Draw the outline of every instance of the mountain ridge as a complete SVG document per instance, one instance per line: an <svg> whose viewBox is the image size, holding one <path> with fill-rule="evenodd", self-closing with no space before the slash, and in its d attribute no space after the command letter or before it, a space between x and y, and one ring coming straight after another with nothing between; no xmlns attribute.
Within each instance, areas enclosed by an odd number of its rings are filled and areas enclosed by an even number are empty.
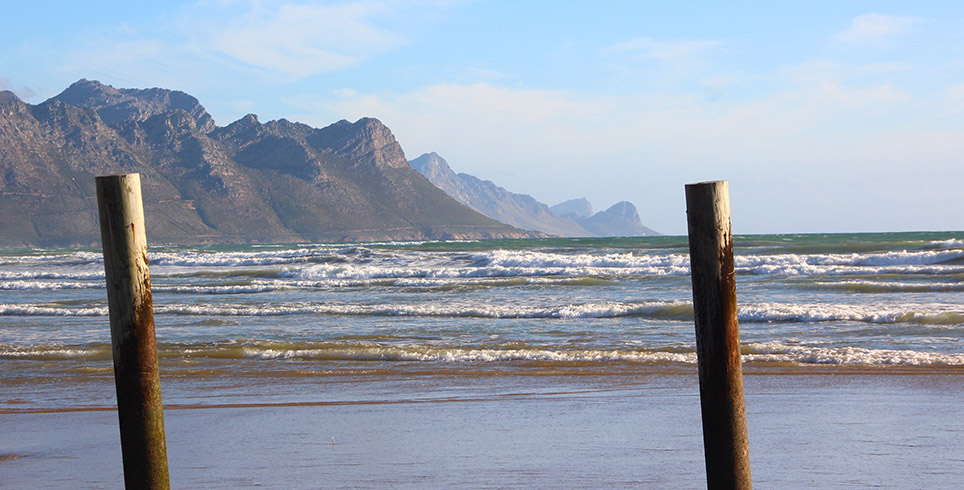
<svg viewBox="0 0 964 490"><path fill-rule="evenodd" d="M409 166L402 149L388 128L375 118L363 118L353 123L343 120L320 129L282 119L262 123L253 114L220 128L196 99L182 92L163 89L116 89L96 81L80 80L58 95L37 105L26 104L11 92L0 92L0 247L90 245L100 243L93 176L121 173L141 172L149 241L179 244L535 237L539 234L512 228L482 215L454 201Z"/></svg>
<svg viewBox="0 0 964 490"><path fill-rule="evenodd" d="M431 151L409 161L411 166L454 199L486 216L519 228L537 231L548 234L569 237L614 236L651 236L660 234L642 225L635 206L627 201L620 202L604 211L593 214L590 203L584 198L567 201L551 207L526 194L513 193L489 181L464 173L455 173L444 158Z"/></svg>
<svg viewBox="0 0 964 490"><path fill-rule="evenodd" d="M569 236L587 236L589 232L573 220L553 214L547 206L528 195L512 193L490 181L484 181L468 174L462 173L456 174L444 159L432 151L408 162L411 166L456 200L489 217L519 228L539 231L550 235Z"/></svg>

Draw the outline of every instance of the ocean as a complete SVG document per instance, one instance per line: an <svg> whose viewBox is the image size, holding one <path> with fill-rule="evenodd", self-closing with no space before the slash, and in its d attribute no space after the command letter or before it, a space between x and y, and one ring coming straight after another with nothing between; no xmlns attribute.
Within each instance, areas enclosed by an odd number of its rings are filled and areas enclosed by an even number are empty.
<svg viewBox="0 0 964 490"><path fill-rule="evenodd" d="M172 483L177 488L705 488L687 237L644 237L387 243L214 246L151 246L149 257ZM759 488L944 488L960 484L964 467L964 232L735 236L738 309L745 378L752 472ZM0 249L0 488L117 488L122 482L102 256L99 249Z"/></svg>

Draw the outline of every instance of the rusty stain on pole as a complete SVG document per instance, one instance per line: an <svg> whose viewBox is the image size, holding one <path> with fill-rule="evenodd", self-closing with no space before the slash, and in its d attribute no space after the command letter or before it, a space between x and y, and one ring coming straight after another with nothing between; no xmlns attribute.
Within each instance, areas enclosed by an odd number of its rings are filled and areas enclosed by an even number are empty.
<svg viewBox="0 0 964 490"><path fill-rule="evenodd" d="M146 237L139 174L132 174L97 177L96 182L108 298L113 355L125 483L126 489L169 489L169 480L162 404L157 359Z"/></svg>
<svg viewBox="0 0 964 490"><path fill-rule="evenodd" d="M720 489L752 489L751 481L740 350L732 237L727 181L686 184L686 198L700 389L702 420L708 489Z"/></svg>

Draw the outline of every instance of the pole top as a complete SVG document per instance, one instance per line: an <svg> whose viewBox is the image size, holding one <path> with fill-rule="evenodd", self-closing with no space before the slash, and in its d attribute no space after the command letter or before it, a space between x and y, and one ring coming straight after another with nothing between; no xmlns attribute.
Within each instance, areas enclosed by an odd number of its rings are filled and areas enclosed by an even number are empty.
<svg viewBox="0 0 964 490"><path fill-rule="evenodd" d="M99 176L95 177L98 179L115 178L122 177L135 176L139 176L139 173L135 172L134 173L118 174L114 174Z"/></svg>
<svg viewBox="0 0 964 490"><path fill-rule="evenodd" d="M709 185L713 185L722 183L725 184L729 182L726 180L716 180L714 181L705 181L687 184L686 185L687 187L692 186Z"/></svg>

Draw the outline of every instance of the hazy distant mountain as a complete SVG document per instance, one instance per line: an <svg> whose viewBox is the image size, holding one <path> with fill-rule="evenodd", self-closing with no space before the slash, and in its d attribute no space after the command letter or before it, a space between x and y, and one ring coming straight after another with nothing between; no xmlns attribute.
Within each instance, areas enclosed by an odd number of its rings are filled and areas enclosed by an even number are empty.
<svg viewBox="0 0 964 490"><path fill-rule="evenodd" d="M551 206L550 210L554 213L561 216L567 216L577 218L590 218L593 214L591 203L585 198L576 198Z"/></svg>
<svg viewBox="0 0 964 490"><path fill-rule="evenodd" d="M534 230L553 235L572 237L601 236L639 236L658 235L658 233L642 225L635 207L630 202L621 202L600 213L593 214L591 205L585 198L575 199L550 207L527 195L513 193L489 181L484 181L468 174L454 172L443 158L433 152L425 154L409 162L412 167L453 198L473 209L496 220L524 229Z"/></svg>
<svg viewBox="0 0 964 490"><path fill-rule="evenodd" d="M344 120L320 129L282 119L262 124L253 114L219 128L196 99L184 93L162 89L116 89L94 81L80 80L59 95L38 105L26 104L9 91L0 92L0 246L49 246L99 243L94 176L120 173L141 172L149 240L153 243L202 243L517 237L534 235L492 220L454 201L409 166L402 150L389 129L375 119L365 118L353 123Z"/></svg>
<svg viewBox="0 0 964 490"><path fill-rule="evenodd" d="M580 217L576 219L580 224L598 236L652 236L660 234L642 224L635 206L627 201L622 201L601 212L596 213L589 217Z"/></svg>
<svg viewBox="0 0 964 490"><path fill-rule="evenodd" d="M456 174L444 159L432 151L409 162L412 167L453 198L473 209L493 219L519 228L537 231L552 235L565 236L588 236L593 234L571 219L556 215L550 211L548 206L527 195L512 193L490 181L485 181L464 173Z"/></svg>

